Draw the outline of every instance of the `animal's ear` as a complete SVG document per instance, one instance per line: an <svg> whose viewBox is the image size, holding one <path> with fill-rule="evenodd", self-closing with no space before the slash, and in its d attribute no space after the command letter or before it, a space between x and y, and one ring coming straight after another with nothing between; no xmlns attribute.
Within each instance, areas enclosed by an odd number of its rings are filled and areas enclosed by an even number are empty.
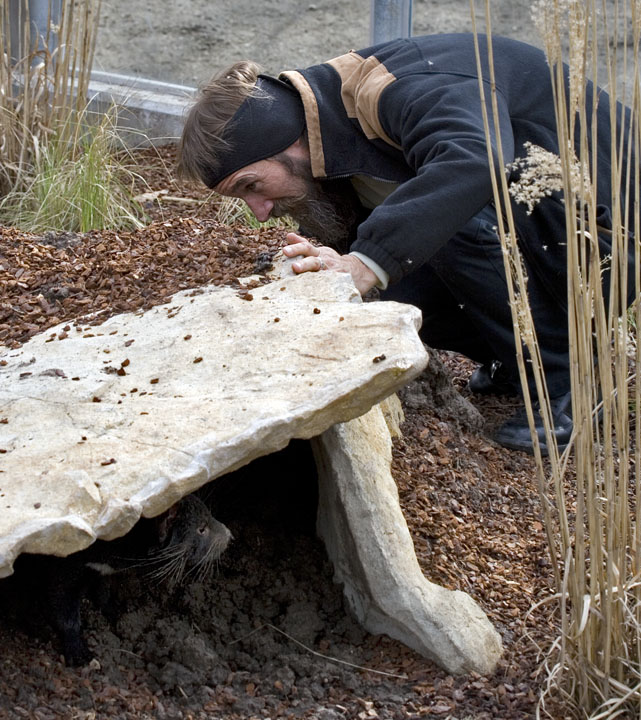
<svg viewBox="0 0 641 720"><path fill-rule="evenodd" d="M158 533L158 539L161 544L165 543L170 533L171 528L178 512L178 505L177 503L172 506L164 513L158 517L157 523Z"/></svg>

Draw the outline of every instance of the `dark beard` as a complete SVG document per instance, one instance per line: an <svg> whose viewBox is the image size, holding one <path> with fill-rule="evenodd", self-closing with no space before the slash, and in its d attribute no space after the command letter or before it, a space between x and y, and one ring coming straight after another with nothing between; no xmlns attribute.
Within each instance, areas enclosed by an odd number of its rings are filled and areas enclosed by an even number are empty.
<svg viewBox="0 0 641 720"><path fill-rule="evenodd" d="M347 252L354 236L356 227L361 218L359 211L360 204L349 180L336 180L318 181L312 175L309 166L305 161L290 158L283 153L273 158L288 169L291 174L303 180L305 184L305 190L303 194L283 200L274 201L273 216L278 218L286 214L299 223L301 233L317 239L323 244L331 247L342 253Z"/></svg>

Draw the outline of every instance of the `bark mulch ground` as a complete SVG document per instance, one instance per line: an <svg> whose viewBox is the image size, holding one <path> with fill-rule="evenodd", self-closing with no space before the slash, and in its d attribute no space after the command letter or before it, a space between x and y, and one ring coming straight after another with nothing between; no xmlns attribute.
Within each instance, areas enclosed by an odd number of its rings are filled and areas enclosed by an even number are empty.
<svg viewBox="0 0 641 720"><path fill-rule="evenodd" d="M393 471L420 565L430 581L469 593L482 607L502 636L505 653L493 676L451 676L393 639L365 634L349 616L323 550L314 533L314 467L306 444L295 443L279 454L255 462L221 484L216 512L236 537L212 579L171 593L149 588L134 578L125 583L122 612L114 625L87 603L88 640L96 659L84 669L65 666L54 635L37 603L16 599L11 578L0 582L0 718L105 718L254 718L383 719L435 717L480 720L533 718L544 679L539 674L540 652L557 633L552 618L552 578L537 496L534 464L530 457L498 447L489 438L491 429L514 409L512 400L470 397L464 387L473 365L459 355L440 353L453 385L476 406L485 422L480 429L432 397L420 381L402 395L406 414L402 438L395 441ZM146 203L151 223L142 230L30 235L0 227L0 343L12 347L53 326L90 315L96 323L113 314L152 307L179 290L209 283L230 283L264 268L266 257L284 243L284 230L224 226L211 219L211 202L200 188L175 181L171 173L171 152L160 155L141 152L147 192L164 192Z"/></svg>

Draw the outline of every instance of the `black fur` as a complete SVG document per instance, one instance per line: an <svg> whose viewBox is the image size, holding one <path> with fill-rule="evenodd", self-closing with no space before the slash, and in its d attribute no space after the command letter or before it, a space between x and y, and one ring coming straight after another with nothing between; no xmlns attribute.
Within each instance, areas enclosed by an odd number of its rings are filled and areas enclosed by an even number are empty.
<svg viewBox="0 0 641 720"><path fill-rule="evenodd" d="M115 621L117 613L111 594L111 578L127 571L134 571L174 587L186 581L205 575L226 548L231 538L229 530L215 519L201 500L194 495L188 495L157 518L140 520L128 534L110 542L98 540L85 550L64 558L42 555L22 555L16 563L15 577L9 579L19 583L25 600L38 600L46 617L58 636L67 665L85 665L92 657L84 635L81 608L84 598L90 598L111 621Z"/></svg>

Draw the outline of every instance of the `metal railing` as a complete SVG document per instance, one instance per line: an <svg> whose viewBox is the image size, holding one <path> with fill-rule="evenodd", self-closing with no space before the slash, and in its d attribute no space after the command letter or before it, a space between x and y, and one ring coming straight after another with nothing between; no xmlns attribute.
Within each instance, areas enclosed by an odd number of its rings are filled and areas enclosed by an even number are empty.
<svg viewBox="0 0 641 720"><path fill-rule="evenodd" d="M371 0L370 19L370 40L373 44L404 37L410 37L412 33L412 0Z"/></svg>

